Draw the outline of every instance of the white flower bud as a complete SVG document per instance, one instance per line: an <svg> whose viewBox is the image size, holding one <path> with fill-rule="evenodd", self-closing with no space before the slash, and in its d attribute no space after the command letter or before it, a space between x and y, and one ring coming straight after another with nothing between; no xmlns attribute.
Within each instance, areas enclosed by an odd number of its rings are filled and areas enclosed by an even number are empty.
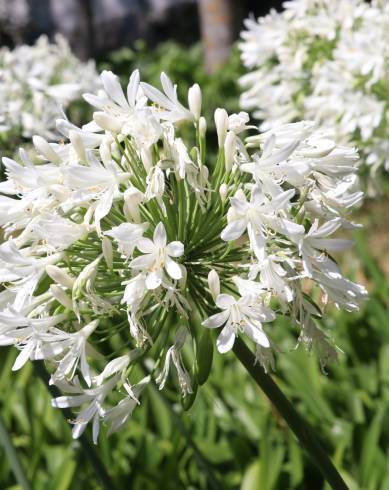
<svg viewBox="0 0 389 490"><path fill-rule="evenodd" d="M219 191L219 192L222 202L225 202L228 192L228 188L226 184L224 183L220 186Z"/></svg>
<svg viewBox="0 0 389 490"><path fill-rule="evenodd" d="M228 115L226 110L224 109L219 108L215 110L214 116L215 122L218 137L218 141L219 149L223 147L227 132L228 128Z"/></svg>
<svg viewBox="0 0 389 490"><path fill-rule="evenodd" d="M67 309L73 310L73 303L71 299L62 288L55 284L51 284L53 285L50 285L50 291L54 298Z"/></svg>
<svg viewBox="0 0 389 490"><path fill-rule="evenodd" d="M104 141L103 141L100 146L99 148L99 152L102 160L104 164L105 164L109 163L112 159L111 149L111 145L108 142Z"/></svg>
<svg viewBox="0 0 389 490"><path fill-rule="evenodd" d="M69 130L69 138L72 145L77 155L81 162L86 162L86 154L84 145L81 137L79 133L73 130Z"/></svg>
<svg viewBox="0 0 389 490"><path fill-rule="evenodd" d="M139 208L140 203L144 201L144 194L135 187L129 187L124 193L124 211L126 218L135 222L140 224L141 220Z"/></svg>
<svg viewBox="0 0 389 490"><path fill-rule="evenodd" d="M75 281L62 269L57 266L53 265L47 265L46 268L46 272L51 279L52 279L58 284L70 289L72 288Z"/></svg>
<svg viewBox="0 0 389 490"><path fill-rule="evenodd" d="M113 270L113 255L112 244L109 238L107 237L103 237L102 240L102 250L105 261L109 269Z"/></svg>
<svg viewBox="0 0 389 490"><path fill-rule="evenodd" d="M213 268L209 273L208 276L208 283L211 294L214 300L216 300L216 298L220 293L220 281L219 277L217 273Z"/></svg>
<svg viewBox="0 0 389 490"><path fill-rule="evenodd" d="M204 138L206 134L207 126L206 120L202 115L199 120L199 134L200 138Z"/></svg>
<svg viewBox="0 0 389 490"><path fill-rule="evenodd" d="M122 127L122 123L117 119L103 112L97 111L99 112L94 112L93 117L94 120L98 126L102 128L102 129L113 133L119 133Z"/></svg>
<svg viewBox="0 0 389 490"><path fill-rule="evenodd" d="M59 163L62 161L61 160L58 154L53 150L51 146L43 137L36 135L34 136L33 137L33 143L38 152L40 152L45 158L53 163Z"/></svg>
<svg viewBox="0 0 389 490"><path fill-rule="evenodd" d="M149 172L153 165L152 156L151 152L149 148L142 148L141 151L141 159L147 173Z"/></svg>
<svg viewBox="0 0 389 490"><path fill-rule="evenodd" d="M198 84L197 83L190 87L190 88L188 92L188 99L189 109L193 115L196 121L199 119L201 114L202 96L201 90Z"/></svg>
<svg viewBox="0 0 389 490"><path fill-rule="evenodd" d="M229 131L226 136L224 145L225 159L225 165L226 171L230 171L232 168L234 162L234 158L236 153L236 136L234 132L230 131Z"/></svg>

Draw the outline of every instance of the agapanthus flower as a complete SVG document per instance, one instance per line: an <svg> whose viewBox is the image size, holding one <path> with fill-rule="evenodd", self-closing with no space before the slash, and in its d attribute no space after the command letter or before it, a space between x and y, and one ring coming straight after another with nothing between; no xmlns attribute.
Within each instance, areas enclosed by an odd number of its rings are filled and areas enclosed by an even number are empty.
<svg viewBox="0 0 389 490"><path fill-rule="evenodd" d="M149 384L155 381L160 389L175 384L182 393L183 404L187 408L203 381L197 378L204 360L199 341L214 330L217 349L223 354L231 350L238 335L255 344L257 361L267 368L274 366L278 351L271 328L278 315L289 318L291 327L296 329L299 344L319 349L324 363L336 355L333 343L319 322L328 301L347 310L355 310L366 295L365 288L344 278L332 254L345 249L351 242L335 236L336 232L357 226L346 219L352 207L360 202L363 193L354 190L358 165L356 149L338 145L309 121L284 125L261 134L250 124L247 113L229 114L220 107L215 113L219 151L215 158L206 152L206 123L201 114L201 90L197 85L189 90L189 110L178 98L177 89L164 73L161 77L164 93L140 82L138 71L131 75L127 98L113 72L102 73L103 91L85 97L97 107L93 122L81 129L62 119L56 124L66 139L61 145L34 137L39 163L34 165L22 150L20 162L4 157L7 180L1 183L0 219L6 239L0 246L0 345L14 345L20 352L13 369L20 369L28 360L45 362L53 383L66 394L52 401L55 407L82 407L74 420L73 437L79 437L91 421L96 442L102 420L115 432L127 422Z"/></svg>
<svg viewBox="0 0 389 490"><path fill-rule="evenodd" d="M56 119L61 117L61 112L73 102L82 100L81 96L86 91L97 90L99 83L94 61L83 63L72 53L66 39L57 34L54 42L50 43L46 36L41 36L33 46L23 45L19 46L12 50L5 47L0 48L0 136L5 140L17 141L19 145L21 138L30 138L35 134L51 139L60 139L60 133L56 128Z"/></svg>
<svg viewBox="0 0 389 490"><path fill-rule="evenodd" d="M354 143L359 149L370 179L367 183L370 192L374 194L380 167L389 170L388 142L389 54L389 4L384 0L374 0L369 3L363 0L292 0L284 3L284 11L280 13L273 11L256 21L251 18L246 20L240 45L242 62L249 71L239 80L242 87L241 106L247 110L252 110L255 117L261 120L261 129L265 130L302 119L311 119L332 132L339 144Z"/></svg>

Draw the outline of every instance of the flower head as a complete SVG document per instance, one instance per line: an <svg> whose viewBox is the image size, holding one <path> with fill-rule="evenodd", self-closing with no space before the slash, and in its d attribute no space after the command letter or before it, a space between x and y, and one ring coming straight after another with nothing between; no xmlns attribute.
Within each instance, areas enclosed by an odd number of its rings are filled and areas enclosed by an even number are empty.
<svg viewBox="0 0 389 490"><path fill-rule="evenodd" d="M20 352L13 369L18 369L29 360L44 359L51 372L51 381L67 394L52 401L57 408L82 407L74 422L73 436L77 438L91 421L96 442L101 420L109 422L111 432L119 429L131 416L148 384L155 381L161 389L174 382L185 400L194 400L198 383L199 339L206 330L221 328L216 347L223 353L232 349L236 336L244 335L256 345L257 360L266 367L274 365L277 348L272 337L272 323L281 313L300 329L299 342L309 348L316 344L327 362L335 350L318 324L322 312L319 302L306 298L307 282L313 296L348 310L355 310L366 294L364 288L343 277L331 254L343 250L349 243L334 236L338 229L353 227L345 216L363 195L355 190L356 150L338 145L308 122L283 125L262 134L249 124L246 113L228 115L223 108L215 112L219 150L215 162L205 151L206 125L201 114L201 92L198 86L192 87L189 96L190 111L179 102L175 87L165 74L161 77L164 93L140 82L138 71L131 75L126 98L117 78L110 71L102 74L103 91L86 97L98 110L92 123L81 129L62 119L58 124L67 141L60 145L35 138L35 145L42 161L36 165L22 152L20 161L4 159L7 181L0 184L0 219L6 239L0 246L0 345L14 345ZM143 358L149 373L139 380L139 369L132 369ZM188 127L193 129L193 138L186 137Z"/></svg>

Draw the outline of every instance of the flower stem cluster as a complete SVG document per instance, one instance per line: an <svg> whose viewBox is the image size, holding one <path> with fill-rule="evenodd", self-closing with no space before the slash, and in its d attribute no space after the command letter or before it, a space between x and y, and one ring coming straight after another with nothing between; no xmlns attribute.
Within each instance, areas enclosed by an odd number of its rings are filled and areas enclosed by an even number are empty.
<svg viewBox="0 0 389 490"><path fill-rule="evenodd" d="M115 75L106 71L100 76L104 90L83 97L96 108L92 121L81 129L64 119L56 123L66 142L53 144L42 138L34 138L39 164L33 164L22 149L19 161L3 158L8 180L0 184L0 222L7 239L0 246L0 275L4 290L0 294L0 345L15 345L20 352L12 369L19 369L29 360L44 360L51 372L51 381L67 394L52 401L55 407L83 407L74 422L73 436L77 438L91 421L96 442L101 420L117 431L131 415L145 387L154 379L161 389L175 379L182 392L183 406L188 408L209 374L212 343L209 329L221 328L216 345L221 353L231 350L237 335L247 335L257 346L257 360L267 368L273 361L272 323L278 314L288 317L299 333L299 344L319 346L323 362L334 356L334 349L320 327L321 305L330 301L347 310L355 310L366 293L364 288L344 278L331 254L348 248L350 241L332 237L338 229L356 227L344 217L363 196L354 190L357 157L355 149L338 146L309 122L284 125L262 134L250 125L247 113L229 114L222 108L215 112L219 149L216 159L206 152L206 122L201 115L202 96L198 85L189 89L188 109L178 100L177 89L165 74L160 75L163 91L141 82L137 70L131 75L125 95ZM194 131L183 141L181 130L184 124Z"/></svg>

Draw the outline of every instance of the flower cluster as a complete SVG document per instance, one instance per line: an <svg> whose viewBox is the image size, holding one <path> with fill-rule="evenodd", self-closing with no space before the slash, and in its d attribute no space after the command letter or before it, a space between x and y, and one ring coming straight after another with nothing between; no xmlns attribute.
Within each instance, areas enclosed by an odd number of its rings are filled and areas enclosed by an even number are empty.
<svg viewBox="0 0 389 490"><path fill-rule="evenodd" d="M101 76L104 90L83 97L96 108L92 122L80 128L63 119L56 123L66 142L51 143L39 136L33 137L39 163L33 164L22 149L19 161L3 158L8 180L0 184L0 222L7 240L0 245L0 276L4 288L0 294L0 345L15 345L20 352L12 369L17 370L29 360L45 360L52 382L67 394L53 400L54 407L83 407L74 422L73 436L78 437L92 420L95 442L102 419L115 432L129 419L146 385L154 379L161 389L175 380L181 389L184 408L190 406L209 373L212 351L212 329L221 328L216 347L222 354L232 349L237 335L245 335L255 343L257 359L266 369L273 364L272 322L278 314L288 318L298 332L298 342L309 348L318 347L323 364L336 353L320 325L323 308L329 301L351 312L366 295L364 288L344 278L331 254L348 248L350 241L332 236L337 230L355 227L345 216L363 195L354 191L358 158L355 149L337 145L310 122L288 124L261 134L251 125L246 113L228 115L224 108L215 111L219 151L215 159L206 152L206 121L201 115L202 95L198 84L188 90L188 109L178 100L177 89L165 74L160 75L163 91L140 81L137 70L131 75L125 95L115 74L105 71Z"/></svg>
<svg viewBox="0 0 389 490"><path fill-rule="evenodd" d="M33 46L22 45L12 50L5 47L0 49L0 137L20 139L20 137L28 138L37 133L45 138L54 139L58 137L55 125L56 119L61 116L61 111L69 106L69 104L80 99L83 92L97 89L99 81L94 62L82 63L73 55L65 38L58 35L55 43L50 43L46 36L40 37Z"/></svg>
<svg viewBox="0 0 389 490"><path fill-rule="evenodd" d="M272 12L263 18L246 20L246 29L242 34L243 40L240 45L242 61L250 71L239 80L244 91L241 97L241 106L245 109L254 110L254 116L263 121L261 129L267 129L303 118L314 119L324 127L333 130L339 143L352 142L361 150L364 162L369 166L373 178L382 165L389 169L388 151L389 49L389 4L384 0L373 0L370 4L362 0L293 0L284 3L285 10L281 13Z"/></svg>

